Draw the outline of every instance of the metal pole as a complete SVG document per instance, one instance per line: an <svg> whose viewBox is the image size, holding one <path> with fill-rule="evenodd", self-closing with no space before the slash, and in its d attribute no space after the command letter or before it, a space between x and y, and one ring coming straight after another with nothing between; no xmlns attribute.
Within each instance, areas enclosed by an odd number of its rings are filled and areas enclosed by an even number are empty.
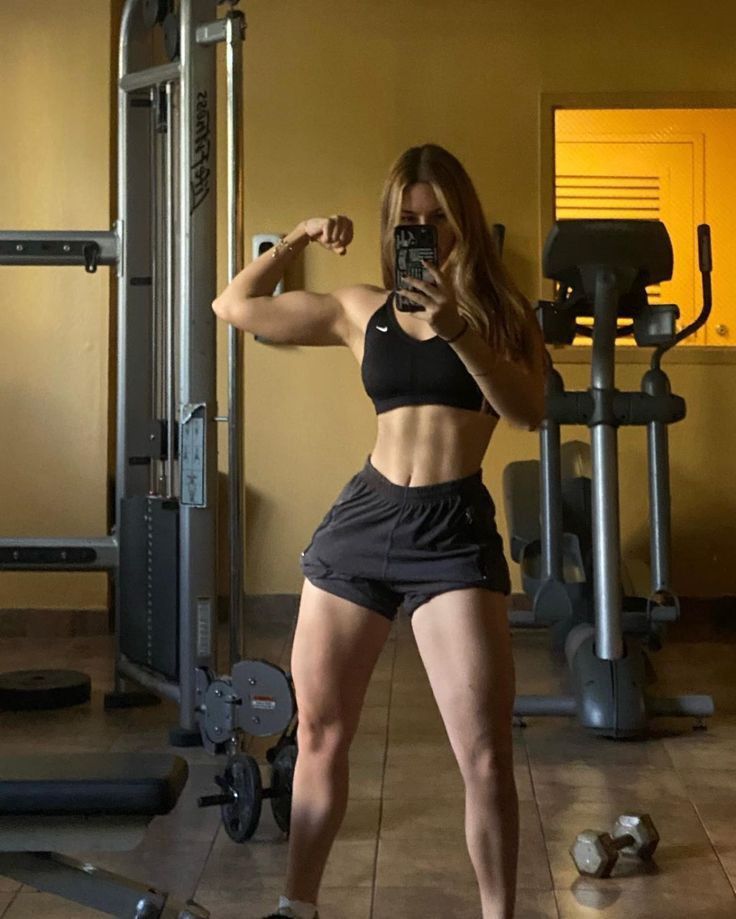
<svg viewBox="0 0 736 919"><path fill-rule="evenodd" d="M152 419L161 419L164 415L165 406L163 388L166 375L164 362L166 354L165 341L166 329L164 312L165 300L163 280L165 272L162 238L163 185L162 180L166 167L164 146L161 141L160 111L163 101L159 86L150 88L149 96L151 104L151 155L150 166L151 188L151 251L152 331L151 342L152 354L151 363L153 376L152 395L153 408ZM160 455L151 458L151 494L164 495L166 488L166 477Z"/></svg>
<svg viewBox="0 0 736 919"><path fill-rule="evenodd" d="M595 605L596 627L596 655L602 659L613 660L623 657L621 582L620 577L620 537L617 438L617 430L608 417L609 396L612 401L615 382L615 337L619 290L616 275L607 271L598 271L595 288L595 312L591 382L594 409L594 422L591 426L591 440L593 475L592 488L592 507ZM599 412L603 414L603 418L595 419Z"/></svg>
<svg viewBox="0 0 736 919"><path fill-rule="evenodd" d="M242 623L244 590L243 581L243 506L244 502L243 483L244 418L243 401L243 332L231 325L228 332L229 400L228 423L228 465L230 589L229 606L229 651L231 667L242 658ZM226 18L227 121L228 233L228 281L232 280L243 268L244 239L243 220L243 180L242 95L242 43L245 37L245 18L241 12L230 11Z"/></svg>
<svg viewBox="0 0 736 919"><path fill-rule="evenodd" d="M652 421L647 426L648 456L649 474L651 595L670 590L671 504L670 498L668 432L667 425L663 422ZM668 378L661 369L647 371L642 382L642 390L652 396L661 398L669 394L670 390Z"/></svg>
<svg viewBox="0 0 736 919"><path fill-rule="evenodd" d="M174 88L171 83L167 83L165 88L166 92L166 142L165 173L166 209L164 234L166 251L165 269L165 370L167 435L167 444L165 468L165 494L167 498L173 497L175 492L174 464L175 460L175 435L177 423L176 382L177 368L175 358L176 341L174 323L174 301L175 265L174 242L175 194L174 174L176 158L176 143L174 117Z"/></svg>
<svg viewBox="0 0 736 919"><path fill-rule="evenodd" d="M216 193L214 117L216 100L215 83L216 72L214 52L195 41L195 30L198 22L212 22L216 13L216 0L183 0L179 6L181 78L175 116L179 161L177 190L176 233L179 256L176 283L176 300L178 316L178 387L175 400L180 409L177 422L182 442L177 477L179 500L179 682L181 694L179 734L198 733L196 710L196 669L202 666L213 667L216 648L216 508L217 460L214 416L216 399L216 329L211 304L216 289L216 266L215 215Z"/></svg>
<svg viewBox="0 0 736 919"><path fill-rule="evenodd" d="M563 582L563 562L562 539L563 531L561 469L560 423L552 417L548 408L546 417L540 428L540 512L542 581L553 580ZM547 372L546 385L547 404L550 405L550 395L564 392L564 383L558 371L551 369Z"/></svg>

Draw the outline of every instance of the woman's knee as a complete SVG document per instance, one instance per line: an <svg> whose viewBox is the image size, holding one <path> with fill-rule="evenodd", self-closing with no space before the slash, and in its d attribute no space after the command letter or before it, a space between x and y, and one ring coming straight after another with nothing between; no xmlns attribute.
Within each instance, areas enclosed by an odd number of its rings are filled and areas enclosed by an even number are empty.
<svg viewBox="0 0 736 919"><path fill-rule="evenodd" d="M355 732L352 725L348 724L345 719L326 719L322 716L310 717L300 710L297 731L298 750L315 754L336 755L347 754Z"/></svg>
<svg viewBox="0 0 736 919"><path fill-rule="evenodd" d="M513 780L514 772L514 765L513 744L498 740L494 743L480 741L461 752L458 758L458 764L466 784L478 785L490 788L501 787Z"/></svg>

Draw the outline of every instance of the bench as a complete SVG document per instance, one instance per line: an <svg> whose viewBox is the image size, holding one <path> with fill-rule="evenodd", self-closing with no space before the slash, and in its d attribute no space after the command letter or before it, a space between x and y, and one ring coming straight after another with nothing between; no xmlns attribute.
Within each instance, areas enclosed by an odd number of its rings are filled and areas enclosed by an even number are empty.
<svg viewBox="0 0 736 919"><path fill-rule="evenodd" d="M91 850L118 851L131 850L142 841L149 823L156 816L168 813L175 805L189 775L186 760L170 754L128 753L43 754L0 755L0 874L31 886L123 919L207 919L210 913L193 902L177 902L164 892L77 860L66 854Z"/></svg>

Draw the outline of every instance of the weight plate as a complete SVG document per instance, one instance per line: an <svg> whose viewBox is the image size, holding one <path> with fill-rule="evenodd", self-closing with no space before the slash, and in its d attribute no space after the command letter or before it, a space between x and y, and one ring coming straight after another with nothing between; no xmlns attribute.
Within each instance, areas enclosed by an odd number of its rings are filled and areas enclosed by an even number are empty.
<svg viewBox="0 0 736 919"><path fill-rule="evenodd" d="M237 726L249 734L261 737L271 736L283 733L293 719L296 703L293 687L289 676L279 667L267 661L256 659L240 661L233 666L231 679L234 692L242 700L242 704L236 709Z"/></svg>
<svg viewBox="0 0 736 919"><path fill-rule="evenodd" d="M253 836L260 820L263 794L260 772L257 762L251 757L245 754L234 754L228 761L224 776L225 790L233 794L233 800L229 803L221 806L221 815L223 824L228 835L237 843L245 842Z"/></svg>
<svg viewBox="0 0 736 919"><path fill-rule="evenodd" d="M165 18L163 23L164 35L164 42L166 53L171 61L175 60L179 54L179 40L180 36L179 25L179 19L177 15L173 13L168 13Z"/></svg>
<svg viewBox="0 0 736 919"><path fill-rule="evenodd" d="M293 784L293 779L297 756L297 744L293 742L283 746L274 758L271 775L271 787L272 791L271 806L275 821L280 829L288 835L290 828L290 824Z"/></svg>
<svg viewBox="0 0 736 919"><path fill-rule="evenodd" d="M28 710L61 708L88 702L91 694L91 681L88 675L77 671L65 670L26 670L0 674L0 710Z"/></svg>

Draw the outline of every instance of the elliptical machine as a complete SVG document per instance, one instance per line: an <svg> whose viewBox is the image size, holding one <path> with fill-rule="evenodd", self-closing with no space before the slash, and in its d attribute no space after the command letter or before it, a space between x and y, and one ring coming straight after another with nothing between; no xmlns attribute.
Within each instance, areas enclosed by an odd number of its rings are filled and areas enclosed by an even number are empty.
<svg viewBox="0 0 736 919"><path fill-rule="evenodd" d="M712 306L710 231L707 225L698 226L699 260L703 286L703 305L697 320L676 333L677 305L649 305L645 287L672 278L673 255L670 237L661 221L603 220L560 220L552 227L543 252L543 274L560 285L556 301L539 303L540 321L546 343L571 344L576 334L592 337L591 387L585 392L566 392L561 375L550 364L547 381L547 416L540 430L540 461L512 463L504 471L504 493L513 559L520 562L525 591L533 598L533 616L511 615L512 624L552 626L553 646L564 647L573 694L568 696L517 696L513 715L577 715L581 725L600 735L617 739L646 735L650 716L692 716L702 728L702 719L714 713L713 697L704 694L661 698L649 696L645 687L654 681L654 671L645 649L660 650L666 624L679 618L679 603L670 586L670 514L668 425L685 418L685 401L671 392L668 378L660 366L663 354L706 323ZM619 516L617 430L622 425L646 425L648 436L651 577L649 597L625 596L622 581ZM632 334L638 346L655 348L639 392L619 392L615 387L615 339ZM560 447L560 424L586 424L591 430L592 477L581 475L587 447L576 442ZM577 321L582 317L593 317L593 328ZM618 318L632 320L619 327Z"/></svg>

